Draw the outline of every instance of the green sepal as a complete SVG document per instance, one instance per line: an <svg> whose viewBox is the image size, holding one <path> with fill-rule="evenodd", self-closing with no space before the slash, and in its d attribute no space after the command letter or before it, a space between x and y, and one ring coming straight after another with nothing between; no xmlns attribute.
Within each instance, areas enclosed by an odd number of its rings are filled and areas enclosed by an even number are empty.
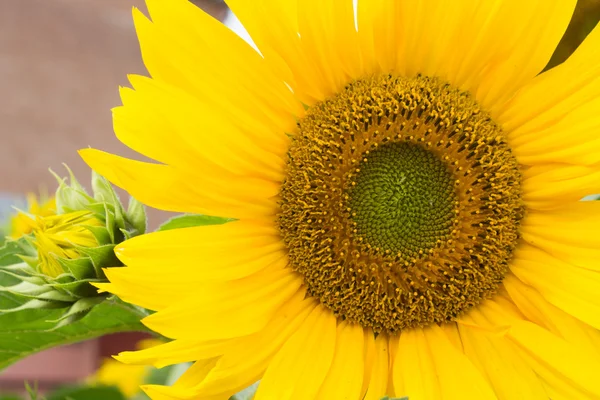
<svg viewBox="0 0 600 400"><path fill-rule="evenodd" d="M96 277L95 270L92 260L88 258L84 257L79 258L75 259L68 259L56 257L57 261L62 265L64 271L68 272L75 279L80 280L94 278Z"/></svg>
<svg viewBox="0 0 600 400"><path fill-rule="evenodd" d="M116 256L114 252L115 244L106 244L106 245L94 247L86 247L74 246L75 249L81 254L89 258L91 261L95 270L97 278L105 277L102 268L121 266L123 265Z"/></svg>
<svg viewBox="0 0 600 400"><path fill-rule="evenodd" d="M55 323L57 325L51 330L57 329L61 327L75 322L81 319L86 316L89 311L95 306L103 302L106 298L106 296L95 296L97 297L82 298L77 301L64 313L57 319L53 320L48 320L48 322Z"/></svg>
<svg viewBox="0 0 600 400"><path fill-rule="evenodd" d="M115 225L115 221L114 212L109 209L110 204L104 203L103 205L105 216L105 225L110 236L110 242L113 243L117 243L118 239L116 235Z"/></svg>
<svg viewBox="0 0 600 400"><path fill-rule="evenodd" d="M3 273L20 280L26 282L36 285L41 285L45 284L46 280L39 276L35 276L36 272L34 270L32 271L31 267L26 264L19 265L19 264L10 266L0 267L0 273ZM23 269L23 265L27 268ZM23 273L24 270L28 272Z"/></svg>
<svg viewBox="0 0 600 400"><path fill-rule="evenodd" d="M38 263L38 259L37 256L33 256L19 255L19 258L24 262L30 267L33 269L35 269Z"/></svg>
<svg viewBox="0 0 600 400"><path fill-rule="evenodd" d="M89 283L97 282L98 283L104 281L100 279L85 279L83 280L78 280L67 282L51 282L47 284L49 286L57 290L67 293L75 298L92 297L97 295L97 289Z"/></svg>
<svg viewBox="0 0 600 400"><path fill-rule="evenodd" d="M115 219L115 225L117 229L121 230L125 230L127 227L126 228L125 217L125 212L115 192L113 192L114 209ZM104 203L107 204L109 203Z"/></svg>
<svg viewBox="0 0 600 400"><path fill-rule="evenodd" d="M25 301L35 299L50 302L67 303L75 301L78 299L65 292L55 291L52 287L45 285L41 286L29 284L25 282L20 282L22 283L7 287L0 287L0 292L10 293L22 301Z"/></svg>
<svg viewBox="0 0 600 400"><path fill-rule="evenodd" d="M95 200L87 194L85 190L77 180L71 170L66 166L65 166L69 173L70 177L69 185L65 184L65 180L52 171L50 171L58 181L59 187L56 192L55 196L57 212L59 213L66 213L81 210L86 210L85 205Z"/></svg>
<svg viewBox="0 0 600 400"><path fill-rule="evenodd" d="M113 203L114 199L114 191L108 180L107 180L96 172L92 170L92 176L91 181L94 199L98 202L103 203Z"/></svg>
<svg viewBox="0 0 600 400"><path fill-rule="evenodd" d="M68 307L71 304L67 302L62 302L48 301L36 299L31 299L33 300L28 301L17 307L9 309L0 309L0 313L11 313L20 311L24 310L35 309L55 309Z"/></svg>
<svg viewBox="0 0 600 400"><path fill-rule="evenodd" d="M36 298L36 297L53 289L37 284L33 284L29 282L23 281L15 285L4 287L0 287L0 292L6 292L14 294L19 295L27 296L32 298ZM19 279L22 277L18 277Z"/></svg>
<svg viewBox="0 0 600 400"><path fill-rule="evenodd" d="M93 234L95 238L98 243L112 243L111 236L110 232L108 228L104 226L86 226L86 230L87 229Z"/></svg>
<svg viewBox="0 0 600 400"><path fill-rule="evenodd" d="M146 232L147 226L147 216L143 204L137 200L135 198L131 197L128 204L128 208L126 214L127 218L135 230L134 236L142 234Z"/></svg>
<svg viewBox="0 0 600 400"><path fill-rule="evenodd" d="M36 299L41 300L56 302L67 302L65 303L71 302L76 300L76 299L69 295L65 293L62 293L58 291L51 290L51 288L47 288L50 289L46 292L39 295L35 296Z"/></svg>

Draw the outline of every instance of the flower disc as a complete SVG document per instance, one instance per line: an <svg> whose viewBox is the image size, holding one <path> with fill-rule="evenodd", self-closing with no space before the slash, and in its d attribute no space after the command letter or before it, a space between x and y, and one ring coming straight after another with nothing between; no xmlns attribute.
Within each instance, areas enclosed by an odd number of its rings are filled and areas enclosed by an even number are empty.
<svg viewBox="0 0 600 400"><path fill-rule="evenodd" d="M519 167L506 142L502 131L469 95L436 79L425 77L408 78L383 75L353 82L337 95L312 107L300 122L288 154L286 177L281 192L279 220L280 232L288 248L291 267L303 275L310 294L340 317L372 328L377 332L395 332L405 328L452 320L469 308L492 295L507 272L508 264L519 237L519 224L523 214Z"/></svg>

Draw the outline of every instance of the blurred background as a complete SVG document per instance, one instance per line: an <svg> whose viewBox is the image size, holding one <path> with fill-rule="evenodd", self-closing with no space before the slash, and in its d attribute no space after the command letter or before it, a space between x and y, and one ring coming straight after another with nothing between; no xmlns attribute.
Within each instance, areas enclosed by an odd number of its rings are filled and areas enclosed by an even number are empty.
<svg viewBox="0 0 600 400"><path fill-rule="evenodd" d="M89 170L78 157L77 150L89 146L124 155L133 155L132 151L119 143L112 133L111 108L119 104L118 85L127 85L126 75L130 73L145 74L131 18L131 6L144 9L143 0L0 0L0 227L12 211L9 204L22 203L26 192L55 191L56 182L48 172L49 167L65 176L62 164L67 162L81 182L89 181ZM122 350L132 349L140 335L129 334L107 337L99 340L49 351L32 357L0 373L0 392L23 389L23 380L38 381L42 389L83 379L95 371L103 358ZM592 29L600 18L600 0L580 0L571 25L549 64L554 66L565 60ZM193 0L196 4L243 35L241 25L228 11L226 6L221 0ZM167 216L156 211L150 211L150 225L154 227Z"/></svg>

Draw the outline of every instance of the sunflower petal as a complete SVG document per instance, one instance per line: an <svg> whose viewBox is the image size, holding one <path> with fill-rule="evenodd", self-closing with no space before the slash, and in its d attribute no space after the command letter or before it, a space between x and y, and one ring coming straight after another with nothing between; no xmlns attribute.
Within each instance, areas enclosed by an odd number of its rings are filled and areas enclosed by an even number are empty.
<svg viewBox="0 0 600 400"><path fill-rule="evenodd" d="M557 258L576 266L600 273L600 235L598 235L600 223L600 201L584 201L570 204L559 209L542 212L531 212L524 220L521 228L523 239L530 244Z"/></svg>
<svg viewBox="0 0 600 400"><path fill-rule="evenodd" d="M184 0L175 0L168 3L158 0L148 0L147 4L152 20L148 20L141 12L134 10L134 20L140 43L144 63L153 77L188 91L221 110L229 112L232 119L240 121L254 121L259 116L265 122L269 123L279 135L295 125L295 116L303 113L302 108L284 82L273 75L262 57L242 39L218 21L188 1Z"/></svg>
<svg viewBox="0 0 600 400"><path fill-rule="evenodd" d="M369 375L369 380L364 382L366 385L363 390L367 390L363 400L380 400L386 393L388 385L389 368L390 360L388 345L388 340L385 336L381 335L374 339L371 331L367 333L366 354L365 371Z"/></svg>
<svg viewBox="0 0 600 400"><path fill-rule="evenodd" d="M487 110L493 113L503 105L512 95L540 72L545 67L567 27L576 4L576 0L534 0L530 1L508 0L499 2L470 0L457 2L448 0L386 2L383 9L396 17L397 31L388 28L386 34L397 39L396 47L391 49L397 56L396 70L409 76L419 73L439 76L447 81L472 93Z"/></svg>
<svg viewBox="0 0 600 400"><path fill-rule="evenodd" d="M309 314L314 310L316 303L311 299L303 300L304 292L298 292L303 296L295 296L279 310L277 314L264 329L251 336L241 339L228 349L218 361L213 369L204 380L195 382L193 389L198 396L204 398L210 396L230 396L259 380L274 356L301 325Z"/></svg>
<svg viewBox="0 0 600 400"><path fill-rule="evenodd" d="M227 347L210 371L199 377L192 371L183 375L172 388L162 388L161 392L165 394L181 392L187 393L195 398L227 398L258 381L270 362L273 356L297 329L317 304L311 299L304 299L304 292L299 292L282 306L275 317L261 331L247 337L228 342Z"/></svg>
<svg viewBox="0 0 600 400"><path fill-rule="evenodd" d="M458 327L465 354L487 379L499 400L525 399L538 400L547 400L548 396L540 380L530 367L526 365L512 347L510 342L503 337L496 335L490 334L482 330L459 324Z"/></svg>
<svg viewBox="0 0 600 400"><path fill-rule="evenodd" d="M255 396L255 400L274 399L282 400L293 399L310 399L315 398L332 364L336 344L336 319L330 311L318 305L312 312L293 336L285 344L275 356L266 371L261 381Z"/></svg>
<svg viewBox="0 0 600 400"><path fill-rule="evenodd" d="M270 198L278 193L279 185L265 180L248 178L240 179L220 179L209 173L201 173L191 174L166 165L154 164L132 160L92 149L80 150L80 155L90 167L116 185L126 190L135 198L147 205L168 211L198 213L212 215L221 215L237 218L247 216L268 215L273 213L274 205Z"/></svg>
<svg viewBox="0 0 600 400"><path fill-rule="evenodd" d="M171 387L156 385L143 385L142 388L149 397L154 400L191 400L195 398L195 394L191 392L187 389L173 386ZM204 360L200 360L196 362L179 378L178 383L180 382L189 383L190 381L195 382L201 382L206 376L215 366L217 358L212 359ZM220 400L213 398L205 398L202 400Z"/></svg>
<svg viewBox="0 0 600 400"><path fill-rule="evenodd" d="M509 331L508 336L519 349L521 357L534 369L535 373L543 379L550 398L566 398L570 399L595 398L600 398L600 389L597 378L597 372L600 368L600 364L592 355L581 352L566 342L540 327L530 322L524 321L516 321Z"/></svg>
<svg viewBox="0 0 600 400"><path fill-rule="evenodd" d="M511 266L511 270L521 281L534 288L548 301L564 311L600 330L600 298L598 294L600 290L600 273L576 267L558 259L548 253L529 245L523 245L515 254Z"/></svg>
<svg viewBox="0 0 600 400"><path fill-rule="evenodd" d="M419 399L460 398L464 396L463 382L469 382L470 388L469 395L479 399L497 399L488 384L468 359L453 346L441 328L434 326L426 329L414 329L403 332L400 336L398 354L394 366L394 381L399 380L398 386L404 387L406 393L395 395L406 395L410 398ZM397 386L396 381L393 386Z"/></svg>
<svg viewBox="0 0 600 400"><path fill-rule="evenodd" d="M147 365L152 365L157 368L161 368L170 365L218 357L231 347L231 341L225 340L218 341L202 342L192 339L180 339L142 350L121 352L118 356L114 356L115 359L126 364Z"/></svg>
<svg viewBox="0 0 600 400"><path fill-rule="evenodd" d="M518 93L508 104L505 111L496 117L508 132L511 144L522 162L529 165L535 165L541 163L568 163L580 165L597 164L600 160L598 139L596 133L600 122L597 111L599 106L600 82L598 75L600 71L600 26L597 26L588 36L573 54L562 64L538 76Z"/></svg>
<svg viewBox="0 0 600 400"><path fill-rule="evenodd" d="M231 117L220 112L204 102L177 88L157 80L139 76L129 76L130 80L135 89L121 88L121 97L124 105L113 110L113 123L116 135L124 143L133 149L147 156L171 165L198 171L209 171L226 175L265 178L277 181L281 180L283 171L283 157L288 145L287 135L275 140L257 130L241 129L232 122Z"/></svg>
<svg viewBox="0 0 600 400"><path fill-rule="evenodd" d="M267 266L279 261L282 266L286 266L284 246L281 241L276 227L250 221L242 220L220 225L213 225L163 231L136 237L121 244L115 248L115 253L123 263L130 268L124 269L112 269L108 272L126 275L140 274L140 279L151 281L152 279L163 284L173 281L182 282L186 280L197 283L213 280L227 280L244 277L259 271ZM190 268L189 262L197 257L201 259ZM164 267L170 263L169 269Z"/></svg>
<svg viewBox="0 0 600 400"><path fill-rule="evenodd" d="M509 275L504 279L503 284L511 298L528 320L537 324L545 328L556 335L563 338L571 344L582 348L585 353L596 353L600 359L600 331L584 323L550 303L537 291L531 287L525 284L513 275Z"/></svg>
<svg viewBox="0 0 600 400"><path fill-rule="evenodd" d="M523 197L528 207L538 210L546 210L555 209L562 206L566 203L572 203L577 202L586 196L595 194L600 191L600 166L587 166L560 164L547 164L545 165L538 165L528 168L523 171Z"/></svg>
<svg viewBox="0 0 600 400"><path fill-rule="evenodd" d="M214 340L238 337L248 335L259 331L271 320L276 310L299 290L302 281L295 273L288 269L279 269L274 271L267 271L249 276L245 278L226 282L216 282L196 289L186 301L178 302L165 309L146 317L143 321L150 329L172 338L194 338L198 340Z"/></svg>
<svg viewBox="0 0 600 400"><path fill-rule="evenodd" d="M336 0L324 2L316 0L297 1L293 0L284 2L269 0L251 2L240 0L227 0L227 3L245 26L265 58L292 88L295 95L306 104L311 105L334 94L353 78L362 75L360 56L357 45L353 6L351 0Z"/></svg>
<svg viewBox="0 0 600 400"><path fill-rule="evenodd" d="M333 398L350 399L359 399L364 377L364 356L363 352L364 338L364 329L359 325L342 322L338 324L336 337L335 352L331 367L315 399L329 400Z"/></svg>

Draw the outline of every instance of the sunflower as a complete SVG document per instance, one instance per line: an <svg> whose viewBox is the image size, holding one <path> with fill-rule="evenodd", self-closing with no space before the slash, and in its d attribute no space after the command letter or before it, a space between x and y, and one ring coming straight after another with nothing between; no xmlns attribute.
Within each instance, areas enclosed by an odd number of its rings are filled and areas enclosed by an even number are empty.
<svg viewBox="0 0 600 400"><path fill-rule="evenodd" d="M579 200L600 188L600 74L600 28L595 29L567 62L540 75L574 13L575 0L359 1L355 11L352 0L232 0L226 1L251 34L260 54L229 30L186 1L147 0L151 21L134 9L134 18L144 60L152 78L130 76L132 88L121 89L123 105L114 110L115 133L123 143L157 162L139 162L91 149L80 152L90 166L147 204L163 210L233 217L234 223L157 232L132 239L116 249L126 267L105 271L111 282L101 288L156 312L143 321L148 327L174 340L149 350L120 354L121 361L159 366L188 361L196 362L172 387L145 386L152 399L224 399L260 379L255 399L379 399L385 395L420 399L600 399L600 331L599 202Z"/></svg>

